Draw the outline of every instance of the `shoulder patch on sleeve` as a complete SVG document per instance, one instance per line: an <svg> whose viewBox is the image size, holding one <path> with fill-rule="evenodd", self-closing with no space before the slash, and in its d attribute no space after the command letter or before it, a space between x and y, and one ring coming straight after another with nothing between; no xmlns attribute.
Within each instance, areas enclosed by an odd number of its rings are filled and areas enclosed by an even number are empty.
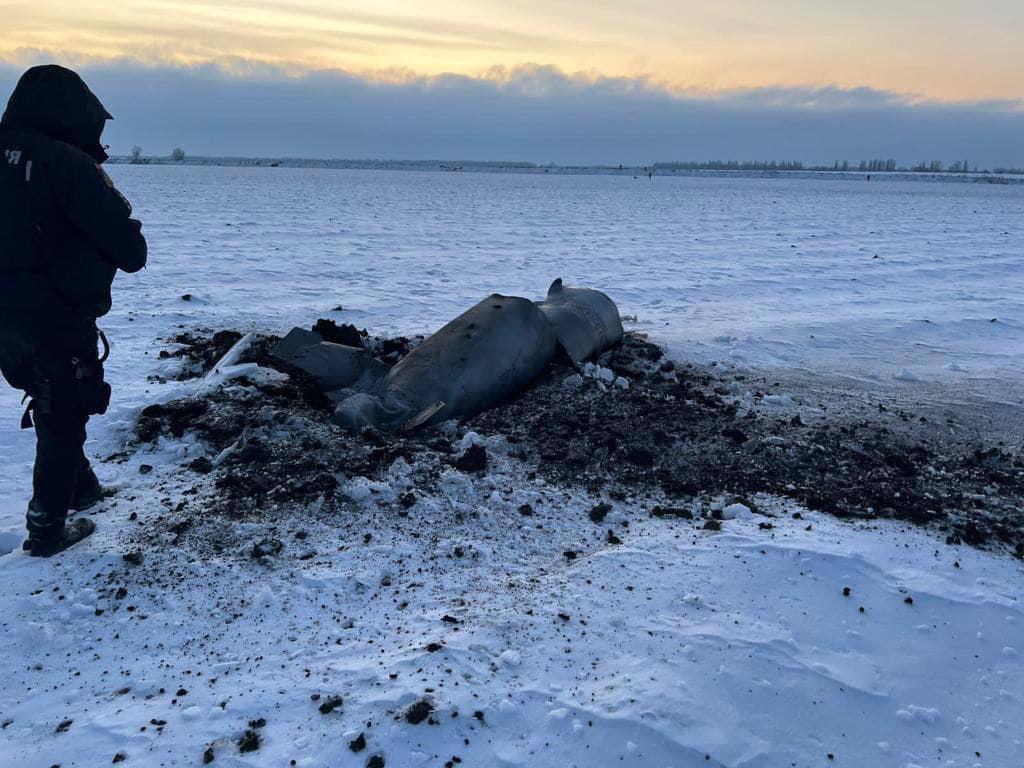
<svg viewBox="0 0 1024 768"><path fill-rule="evenodd" d="M116 188L112 180L100 164L96 163L95 167L97 171L107 186L111 189L116 189Z"/></svg>
<svg viewBox="0 0 1024 768"><path fill-rule="evenodd" d="M128 210L129 216L132 212L132 207L128 200L124 196L116 187L113 181L99 163L95 163L95 167L100 176L103 180L107 187L117 195Z"/></svg>

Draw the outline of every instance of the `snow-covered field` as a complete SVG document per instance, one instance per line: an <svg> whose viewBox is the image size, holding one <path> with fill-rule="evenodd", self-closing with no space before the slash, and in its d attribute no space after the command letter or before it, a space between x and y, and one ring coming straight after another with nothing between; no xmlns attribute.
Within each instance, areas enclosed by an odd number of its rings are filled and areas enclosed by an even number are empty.
<svg viewBox="0 0 1024 768"><path fill-rule="evenodd" d="M768 497L757 500L772 522L741 510L715 534L691 521L650 520L641 498L617 500L603 527L586 515L599 498L527 479L500 439L487 438L495 466L485 477L446 473L442 493L420 499L408 518L394 515L395 500L413 480L400 460L385 483L342 478L351 503L344 520L292 516L278 523L286 555L272 564L174 545L144 551L145 570L123 561L138 527L179 503L191 483L178 466L203 447L172 438L97 470L122 488L89 543L51 561L33 561L18 552L34 436L17 431L18 396L0 391L0 463L0 559L0 766L99 766L123 753L125 765L200 765L208 748L216 766L363 766L376 754L390 766L927 766L1024 765L1024 573L1018 560L961 547L899 523L846 524ZM683 358L756 367L810 368L910 391L930 385L982 392L993 381L1012 394L1024 375L1024 187L799 180L507 176L314 170L121 166L111 172L147 225L152 266L140 275L119 278L114 312L102 324L116 347L108 368L116 404L92 429L89 450L97 458L120 450L141 406L192 392L196 384L147 382L168 365L156 355L178 326L282 331L327 316L383 332L429 332L490 291L541 297L553 277L606 289L642 330ZM267 534L264 526L241 522L229 533L247 545ZM434 709L419 725L406 720L407 708L425 699ZM237 744L248 729L260 735L260 749L242 753ZM319 708L337 694L344 703L324 715ZM366 749L348 748L362 732Z"/></svg>
<svg viewBox="0 0 1024 768"><path fill-rule="evenodd" d="M388 331L432 330L490 290L540 296L555 276L607 287L638 326L691 356L750 364L854 369L887 377L904 369L921 378L983 376L1002 371L1024 372L1024 186L802 180L585 177L311 170L116 166L111 171L137 207L153 240L153 264L141 280L125 280L119 311L188 322L226 316L259 323L313 318L342 302L346 320ZM187 306L177 299L187 291L202 300Z"/></svg>

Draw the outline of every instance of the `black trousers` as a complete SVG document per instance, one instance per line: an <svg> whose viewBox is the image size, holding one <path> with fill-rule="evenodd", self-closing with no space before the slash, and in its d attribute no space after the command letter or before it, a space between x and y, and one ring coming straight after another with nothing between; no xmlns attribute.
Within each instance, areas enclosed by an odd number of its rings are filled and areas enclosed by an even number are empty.
<svg viewBox="0 0 1024 768"><path fill-rule="evenodd" d="M0 370L12 386L25 392L31 399L31 415L35 425L37 442L33 479L33 497L26 518L30 538L47 539L60 537L77 485L97 482L83 450L89 415L104 412L109 401L109 388L103 380L103 369L97 353L98 332L93 318L74 317L60 311L52 313L5 313L0 322Z"/></svg>

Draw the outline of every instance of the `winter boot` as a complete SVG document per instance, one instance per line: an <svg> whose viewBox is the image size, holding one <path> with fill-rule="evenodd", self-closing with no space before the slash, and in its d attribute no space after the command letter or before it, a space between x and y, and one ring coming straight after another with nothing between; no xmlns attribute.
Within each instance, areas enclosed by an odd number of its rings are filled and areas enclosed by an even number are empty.
<svg viewBox="0 0 1024 768"><path fill-rule="evenodd" d="M79 518L68 523L61 529L60 533L53 537L31 537L24 542L23 549L35 557L49 557L65 550L86 538L94 532L95 528L93 521L87 518Z"/></svg>

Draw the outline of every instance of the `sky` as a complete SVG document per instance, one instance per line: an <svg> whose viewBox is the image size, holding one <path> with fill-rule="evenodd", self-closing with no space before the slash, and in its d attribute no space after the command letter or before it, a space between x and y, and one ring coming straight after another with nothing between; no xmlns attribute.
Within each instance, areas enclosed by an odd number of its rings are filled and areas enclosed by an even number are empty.
<svg viewBox="0 0 1024 768"><path fill-rule="evenodd" d="M157 155L179 145L194 154L531 160L570 163L769 157L813 162L893 156L902 162L964 159L983 164L1024 164L1024 71L1018 54L1024 27L1024 3L1019 0L721 0L519 0L513 3L488 0L377 0L373 4L318 0L146 0L85 5L78 0L0 1L0 85L8 92L22 69L32 63L56 61L79 69L115 116L107 137L116 153L136 144Z"/></svg>

